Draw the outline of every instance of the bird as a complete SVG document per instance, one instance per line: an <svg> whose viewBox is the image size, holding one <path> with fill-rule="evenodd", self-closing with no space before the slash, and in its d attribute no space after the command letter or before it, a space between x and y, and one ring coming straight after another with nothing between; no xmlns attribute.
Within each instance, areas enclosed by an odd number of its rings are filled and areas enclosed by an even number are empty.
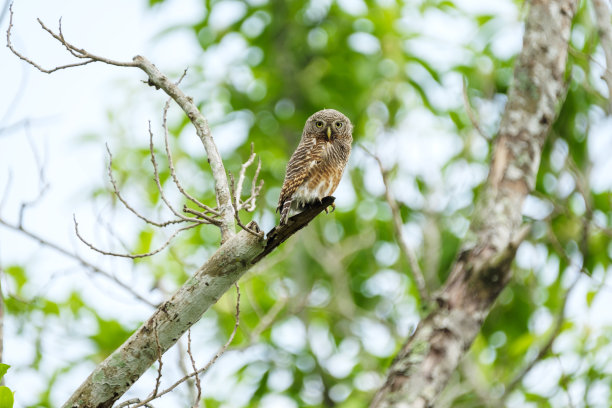
<svg viewBox="0 0 612 408"><path fill-rule="evenodd" d="M280 213L280 225L286 224L291 212L302 210L308 205L321 200L334 192L340 181L350 155L351 150L353 125L347 116L334 109L324 109L315 113L306 120L301 139L295 151L287 164L285 177L281 190L277 209Z"/></svg>

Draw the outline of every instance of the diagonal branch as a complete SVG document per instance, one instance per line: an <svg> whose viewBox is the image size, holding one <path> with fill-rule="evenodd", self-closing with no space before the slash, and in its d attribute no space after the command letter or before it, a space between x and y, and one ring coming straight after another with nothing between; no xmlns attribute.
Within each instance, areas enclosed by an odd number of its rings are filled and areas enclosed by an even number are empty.
<svg viewBox="0 0 612 408"><path fill-rule="evenodd" d="M533 189L545 139L556 116L556 110L567 89L564 77L572 19L577 7L577 0L531 0L526 23L522 50L516 62L513 81L495 145L489 176L477 203L473 221L469 227L475 242L466 243L451 269L449 277L436 299L438 306L422 321L397 355L391 366L384 385L378 391L371 404L373 408L433 406L437 396L446 385L467 350L480 330L484 320L498 295L512 276L510 267L518 246L528 230L522 227L522 205L527 194Z"/></svg>
<svg viewBox="0 0 612 408"><path fill-rule="evenodd" d="M159 347L163 355L200 317L211 306L248 270L292 235L305 226L334 201L334 197L326 197L319 203L306 208L304 212L291 217L285 225L273 228L264 239L246 231L241 231L225 242L210 258L170 299L163 303L147 321L125 342L105 360L101 362L62 407L67 408L83 408L93 406L103 408L110 408L114 403L158 358L158 346L153 334L154 327L158 328ZM254 221L247 225L248 229L257 230L258 226Z"/></svg>

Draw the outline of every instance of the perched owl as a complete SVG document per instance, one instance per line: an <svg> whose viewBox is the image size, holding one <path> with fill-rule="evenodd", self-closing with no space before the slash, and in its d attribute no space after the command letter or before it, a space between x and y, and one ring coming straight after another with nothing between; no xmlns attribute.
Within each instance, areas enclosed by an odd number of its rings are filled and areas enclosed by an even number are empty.
<svg viewBox="0 0 612 408"><path fill-rule="evenodd" d="M340 112L332 109L324 109L313 114L306 122L300 143L287 165L285 179L281 191L277 211L281 212L280 225L286 224L290 212L302 209L308 204L329 196L334 192L340 181L351 151L352 135L352 125L349 119Z"/></svg>

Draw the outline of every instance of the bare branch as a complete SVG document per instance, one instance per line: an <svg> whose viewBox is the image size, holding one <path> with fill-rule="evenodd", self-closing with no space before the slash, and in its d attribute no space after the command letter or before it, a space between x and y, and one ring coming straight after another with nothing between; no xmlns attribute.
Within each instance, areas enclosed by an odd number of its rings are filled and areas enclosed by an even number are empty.
<svg viewBox="0 0 612 408"><path fill-rule="evenodd" d="M162 356L163 354L159 340L158 329L156 325L154 332L157 349L158 366L158 370L156 380L154 391L152 393L152 397L157 398L162 376L162 369L163 365Z"/></svg>
<svg viewBox="0 0 612 408"><path fill-rule="evenodd" d="M139 300L154 308L158 307L148 299L134 291L132 287L124 283L108 272L85 260L79 256L58 245L44 239L21 226L11 224L0 217L0 224L8 228L23 234L44 246L52 249L65 256L75 260L88 269L105 277L111 280Z"/></svg>
<svg viewBox="0 0 612 408"><path fill-rule="evenodd" d="M251 188L250 197L243 204L244 208L247 212L251 212L255 210L255 200L259 195L262 188L264 184L264 180L262 179L258 186L257 181L261 168L262 163L259 157L257 167L252 181Z"/></svg>
<svg viewBox="0 0 612 408"><path fill-rule="evenodd" d="M154 85L161 88L170 96L171 96L187 115L191 121L206 150L214 179L216 196L221 217L220 224L222 239L222 243L235 234L234 219L229 186L224 166L213 139L206 119L199 111L191 98L187 96L155 67L156 66L141 56L136 56L133 60L149 77L149 82Z"/></svg>
<svg viewBox="0 0 612 408"><path fill-rule="evenodd" d="M50 69L46 69L26 57L17 51L13 46L11 40L11 32L13 25L13 12L12 8L13 4L11 3L9 7L9 25L7 31L7 46L17 57L31 65L40 71L49 74L59 70L69 68L86 65L98 61L104 62L108 64L120 66L131 66L136 67L136 63L123 63L102 58L88 53L83 50L79 50L68 43L49 29L38 19L38 21L44 30L45 30L64 45L69 50L72 55L85 60L80 62L55 67Z"/></svg>
<svg viewBox="0 0 612 408"><path fill-rule="evenodd" d="M199 402L201 398L201 384L194 357L191 351L191 329L189 329L187 335L187 353L190 359L191 364L192 368L195 373L195 383L197 390L197 394L194 399L194 403L192 408L196 408L199 406ZM188 376L188 374L185 375Z"/></svg>
<svg viewBox="0 0 612 408"><path fill-rule="evenodd" d="M108 145L106 143L106 148L109 156L108 171L108 175L115 194L120 201L125 207L127 209L139 218L149 224L159 227L164 227L168 225L178 223L185 222L188 220L182 219L169 220L164 222L157 222L150 219L144 216L132 207L126 201L121 194L113 175L112 169L113 157Z"/></svg>
<svg viewBox="0 0 612 408"><path fill-rule="evenodd" d="M202 203L186 191L181 184L176 174L173 162L171 151L169 145L169 134L167 124L167 114L170 104L170 100L168 100L165 105L163 111L163 117L162 124L164 132L164 138L166 154L168 159L168 164L172 179L180 192L189 200L191 201L199 207L203 209L208 213L212 214L217 217L221 214L215 209L213 209L206 205Z"/></svg>
<svg viewBox="0 0 612 408"><path fill-rule="evenodd" d="M7 31L7 46L16 56L30 64L42 72L51 73L61 69L84 65L94 62L100 62L111 65L123 67L136 67L145 72L149 78L147 84L161 89L177 103L189 118L196 130L198 136L202 142L206 151L215 183L215 190L220 216L220 220L216 223L221 229L222 243L235 234L234 218L228 181L223 164L206 119L198 109L192 98L184 94L177 86L158 70L156 66L142 56L135 56L131 62L121 62L95 55L68 42L61 31L61 21L59 34L55 33L39 20L41 27L64 46L70 54L79 59L85 60L80 62L56 67L52 69L46 69L19 53L13 46L11 42L12 18L12 7L10 8L11 17Z"/></svg>
<svg viewBox="0 0 612 408"><path fill-rule="evenodd" d="M126 401L118 405L117 404L117 408L133 408L130 406L137 406L134 404L137 404L141 402L139 398L133 398L131 399ZM151 404L147 403L146 402L143 406L147 408L154 408Z"/></svg>
<svg viewBox="0 0 612 408"><path fill-rule="evenodd" d="M189 229L194 228L200 225L199 223L193 224L177 229L161 246L154 250L146 253L138 254L126 254L107 251L98 248L88 241L83 238L80 233L78 227L78 223L74 214L73 217L75 232L80 241L87 245L91 249L101 254L106 255L134 259L140 258L149 257L158 253L165 249L176 236L182 232Z"/></svg>
<svg viewBox="0 0 612 408"><path fill-rule="evenodd" d="M49 183L46 181L45 174L46 162L40 157L38 153L30 131L30 126L29 122L26 122L25 127L25 134L37 168L39 186L37 194L32 200L22 202L19 209L18 222L20 226L22 226L26 209L37 204L43 198L49 187Z"/></svg>
<svg viewBox="0 0 612 408"><path fill-rule="evenodd" d="M390 183L388 177L388 172L384 167L380 157L368 150L364 145L359 146L369 155L376 160L382 177L385 188L385 198L391 210L396 238L402 251L408 260L411 270L413 279L417 287L421 300L425 304L429 302L429 294L426 285L424 276L419 266L417 257L412 248L407 243L404 237L403 228L403 224L399 208L397 202L392 195Z"/></svg>
<svg viewBox="0 0 612 408"><path fill-rule="evenodd" d="M231 172L229 173L230 179L230 188L232 192L232 204L234 211L234 215L237 223L241 228L254 235L258 237L263 238L265 234L257 227L256 229L252 229L244 225L241 221L239 215L239 205L236 200L238 199L239 193L234 193L235 189L234 184L234 178Z"/></svg>

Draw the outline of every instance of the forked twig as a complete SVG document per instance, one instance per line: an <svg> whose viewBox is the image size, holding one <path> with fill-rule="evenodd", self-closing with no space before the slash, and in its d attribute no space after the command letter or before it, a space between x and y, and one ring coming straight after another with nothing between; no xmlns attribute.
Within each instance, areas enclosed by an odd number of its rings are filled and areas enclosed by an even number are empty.
<svg viewBox="0 0 612 408"><path fill-rule="evenodd" d="M249 227L244 225L240 219L239 214L239 205L236 201L234 193L232 195L232 204L234 211L235 220L240 227L246 231L258 237L263 238L264 236L264 232L260 230L256 224L254 229L249 228ZM230 171L229 175L230 179L230 190L233 192L235 188L235 182L233 174Z"/></svg>
<svg viewBox="0 0 612 408"><path fill-rule="evenodd" d="M168 225L177 223L186 222L186 219L179 219L171 220L163 222L157 222L148 218L141 214L136 210L125 200L121 194L116 181L113 175L112 169L113 157L108 145L106 143L106 147L109 157L108 168L107 166L109 179L113 188L114 193L122 204L131 212L139 218L149 224L159 227L164 227Z"/></svg>

